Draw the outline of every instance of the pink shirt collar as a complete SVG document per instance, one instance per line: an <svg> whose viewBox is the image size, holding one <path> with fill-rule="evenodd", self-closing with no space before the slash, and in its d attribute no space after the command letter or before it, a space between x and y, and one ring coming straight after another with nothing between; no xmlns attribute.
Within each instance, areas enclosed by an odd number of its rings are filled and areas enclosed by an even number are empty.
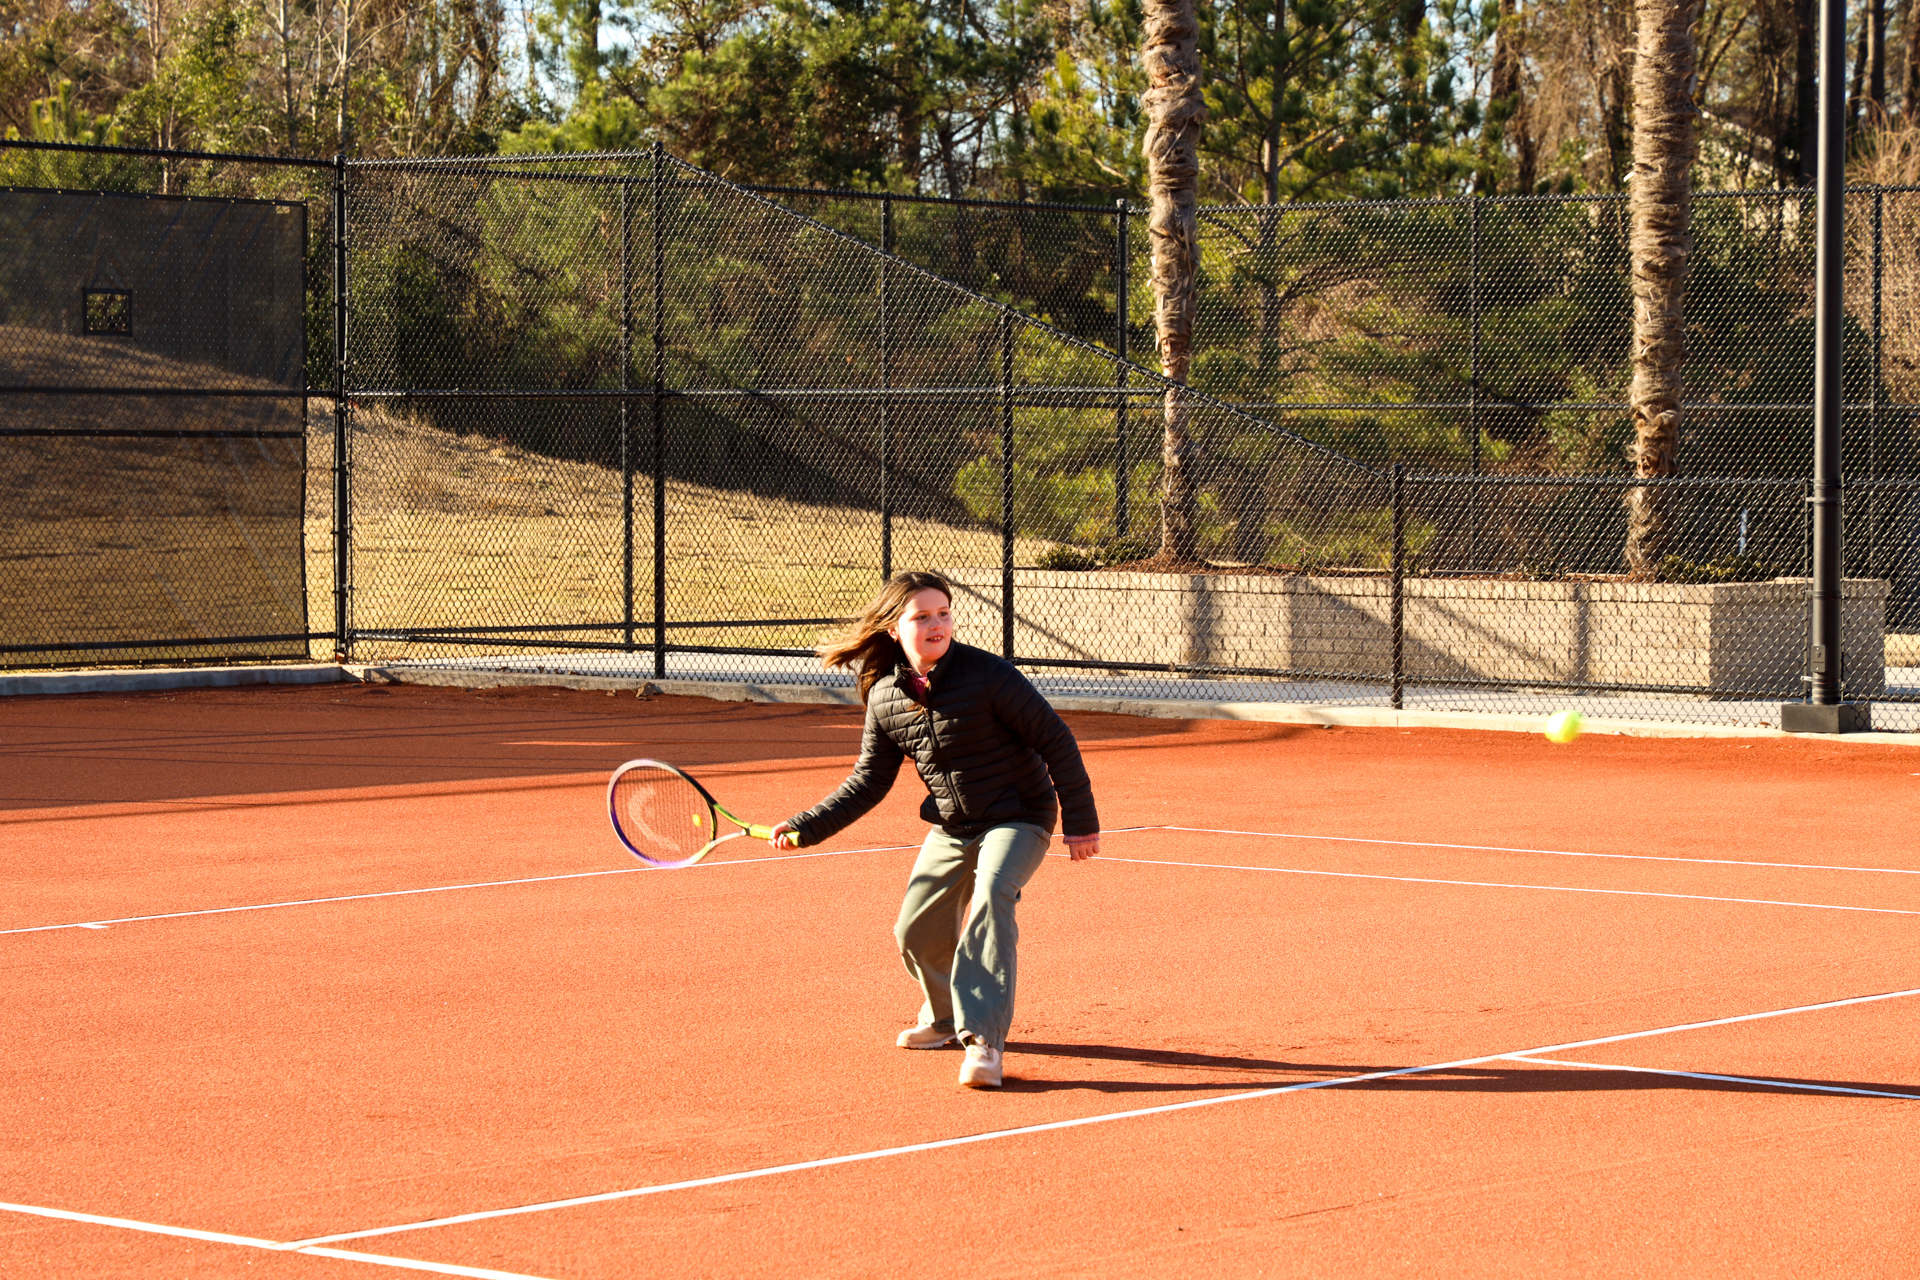
<svg viewBox="0 0 1920 1280"><path fill-rule="evenodd" d="M932 671L923 676L912 667L910 663L903 663L898 676L898 681L916 701L924 701L930 687L930 678Z"/></svg>

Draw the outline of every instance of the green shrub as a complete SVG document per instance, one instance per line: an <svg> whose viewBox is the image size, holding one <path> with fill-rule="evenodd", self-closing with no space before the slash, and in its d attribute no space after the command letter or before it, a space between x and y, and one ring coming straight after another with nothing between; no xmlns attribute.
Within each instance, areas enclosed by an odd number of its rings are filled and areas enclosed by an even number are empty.
<svg viewBox="0 0 1920 1280"><path fill-rule="evenodd" d="M1096 546L1095 553L1103 565L1125 564L1149 558L1157 554L1160 548L1159 530L1157 525L1144 530L1135 530L1121 536L1109 536Z"/></svg>
<svg viewBox="0 0 1920 1280"><path fill-rule="evenodd" d="M1694 562L1670 554L1660 563L1658 581L1674 583L1708 583L1768 581L1784 575L1781 566L1745 555L1730 555L1706 562Z"/></svg>
<svg viewBox="0 0 1920 1280"><path fill-rule="evenodd" d="M1100 561L1094 554L1066 545L1056 545L1042 553L1037 562L1038 568L1061 571L1087 571L1099 567Z"/></svg>

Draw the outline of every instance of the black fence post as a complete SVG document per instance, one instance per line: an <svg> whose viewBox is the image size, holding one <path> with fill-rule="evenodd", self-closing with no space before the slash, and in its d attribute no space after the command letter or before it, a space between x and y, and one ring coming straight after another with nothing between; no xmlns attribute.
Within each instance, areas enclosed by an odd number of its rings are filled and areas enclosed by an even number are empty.
<svg viewBox="0 0 1920 1280"><path fill-rule="evenodd" d="M1802 556L1801 574L1811 579L1813 559L1813 526L1812 503L1814 488L1812 480L1808 479L1802 482L1803 499L1801 512Z"/></svg>
<svg viewBox="0 0 1920 1280"><path fill-rule="evenodd" d="M1814 482L1810 478L1802 481L1801 533L1802 574L1808 581L1805 611L1807 639L1803 649L1803 695L1808 702L1813 701L1813 686L1814 682L1812 645L1817 625L1817 610L1813 582L1814 546L1814 527L1813 500L1815 492Z"/></svg>
<svg viewBox="0 0 1920 1280"><path fill-rule="evenodd" d="M627 653L634 652L636 645L634 486L634 472L631 441L631 401L624 395L619 403L618 426L623 498L623 586L624 642ZM623 392L632 390L632 265L631 261L632 203L632 181L623 178L620 186L619 257L621 283L619 360L620 364L620 386Z"/></svg>
<svg viewBox="0 0 1920 1280"><path fill-rule="evenodd" d="M1403 708L1404 673L1405 507L1404 464L1396 461L1392 466L1391 487L1391 592L1390 608L1391 646L1390 701L1392 709L1399 710Z"/></svg>
<svg viewBox="0 0 1920 1280"><path fill-rule="evenodd" d="M1116 290L1116 333L1115 348L1117 355L1116 384L1119 391L1116 403L1115 528L1117 535L1124 537L1130 530L1130 462L1128 442L1129 417L1128 375L1129 204L1126 198L1116 200L1117 218L1115 272Z"/></svg>
<svg viewBox="0 0 1920 1280"><path fill-rule="evenodd" d="M1819 125L1820 131L1816 231L1814 400L1815 408L1811 569L1814 616L1810 647L1810 704L1837 708L1841 701L1842 503L1841 440L1843 405L1843 363L1845 216L1844 166L1846 155L1845 83L1847 6L1843 0L1821 0ZM1853 727L1853 715L1836 711L1789 724L1817 723L1831 733Z"/></svg>
<svg viewBox="0 0 1920 1280"><path fill-rule="evenodd" d="M1469 405L1470 471L1476 477L1483 473L1480 405L1481 291L1481 218L1482 196L1470 197L1469 254L1470 275L1469 281L1470 339L1469 368ZM1469 571L1481 571L1482 509L1485 497L1483 486L1476 482L1470 488Z"/></svg>
<svg viewBox="0 0 1920 1280"><path fill-rule="evenodd" d="M653 501L653 609L654 677L666 677L666 461L664 408L666 349L664 330L664 261L665 157L663 144L655 142L652 149L651 188L652 272L651 326L652 336L652 443Z"/></svg>
<svg viewBox="0 0 1920 1280"><path fill-rule="evenodd" d="M1872 273L1869 426L1869 479L1873 482L1869 488L1867 577L1884 577L1881 544L1882 491L1878 482L1883 478L1882 445L1883 411L1881 388L1883 372L1883 288L1884 280L1883 235L1885 188L1877 186L1874 191Z"/></svg>
<svg viewBox="0 0 1920 1280"><path fill-rule="evenodd" d="M346 223L348 204L348 165L343 153L336 155L333 200L334 375L333 524L335 635L334 661L343 663L351 656L351 559L350 410L347 397L347 346L349 271Z"/></svg>
<svg viewBox="0 0 1920 1280"><path fill-rule="evenodd" d="M1014 321L1012 312L1003 310L1001 314L1001 366L1000 371L1001 431L1002 635L1003 656L1010 661L1014 658L1015 619L1014 574L1015 519L1014 508L1014 418L1013 395L1014 347Z"/></svg>
<svg viewBox="0 0 1920 1280"><path fill-rule="evenodd" d="M892 390L892 361L888 255L892 254L894 245L893 202L889 194L882 201L881 252L878 268L880 360L881 385L883 392ZM883 582L891 578L893 570L893 505L891 481L892 455L892 426L890 397L883 395L880 405L880 434L881 576Z"/></svg>

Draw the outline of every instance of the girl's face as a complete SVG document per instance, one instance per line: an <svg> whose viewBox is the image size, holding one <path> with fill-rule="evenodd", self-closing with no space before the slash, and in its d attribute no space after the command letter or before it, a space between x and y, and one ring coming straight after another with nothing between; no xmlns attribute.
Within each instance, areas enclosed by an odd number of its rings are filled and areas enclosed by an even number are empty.
<svg viewBox="0 0 1920 1280"><path fill-rule="evenodd" d="M950 646L953 629L951 602L946 594L935 588L925 588L911 598L888 634L900 643L911 665L922 673L943 657Z"/></svg>

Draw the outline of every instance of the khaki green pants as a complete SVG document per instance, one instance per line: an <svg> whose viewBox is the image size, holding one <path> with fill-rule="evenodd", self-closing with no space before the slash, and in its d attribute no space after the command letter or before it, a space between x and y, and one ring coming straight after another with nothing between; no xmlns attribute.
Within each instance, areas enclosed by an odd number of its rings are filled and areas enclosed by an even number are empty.
<svg viewBox="0 0 1920 1280"><path fill-rule="evenodd" d="M956 1030L963 1041L979 1041L1003 1050L1010 1030L1017 974L1015 909L1024 886L1043 863L1051 834L1034 824L1008 822L965 841L936 828L928 834L914 866L894 933L908 972L921 984L925 999L920 1021L943 1030Z"/></svg>

